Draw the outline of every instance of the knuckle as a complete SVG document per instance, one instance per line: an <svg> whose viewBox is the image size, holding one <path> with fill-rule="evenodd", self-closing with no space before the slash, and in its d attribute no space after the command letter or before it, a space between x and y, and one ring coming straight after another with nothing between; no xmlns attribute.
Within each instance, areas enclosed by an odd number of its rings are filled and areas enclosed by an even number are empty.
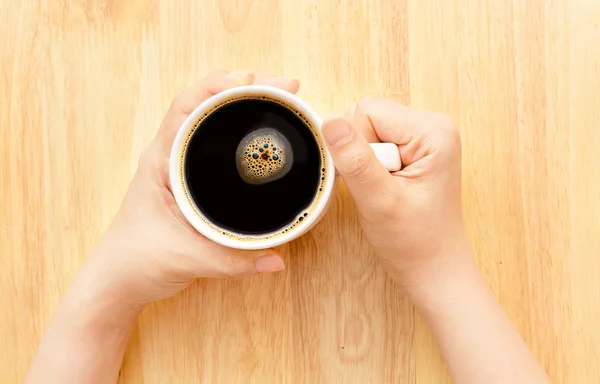
<svg viewBox="0 0 600 384"><path fill-rule="evenodd" d="M138 159L138 169L148 169L152 167L153 167L155 160L155 156L153 152L150 148L146 148L141 154Z"/></svg>
<svg viewBox="0 0 600 384"><path fill-rule="evenodd" d="M372 156L367 152L353 155L350 162L350 165L347 171L348 176L359 180L363 180L367 178L372 167Z"/></svg>
<svg viewBox="0 0 600 384"><path fill-rule="evenodd" d="M168 111L178 111L183 103L185 96L185 92L186 90L181 91L181 92L174 96L169 106Z"/></svg>
<svg viewBox="0 0 600 384"><path fill-rule="evenodd" d="M138 159L137 170L140 172L153 176L168 177L168 161L163 161L165 157L161 155L160 146L158 142L153 142L142 152Z"/></svg>
<svg viewBox="0 0 600 384"><path fill-rule="evenodd" d="M257 273L256 269L252 265L252 264L248 258L240 257L239 253L231 252L225 257L225 261L221 264L220 268L220 272L225 276L232 277L244 277L252 275Z"/></svg>
<svg viewBox="0 0 600 384"><path fill-rule="evenodd" d="M455 130L455 127L453 121L451 117L445 114L441 113L434 113L434 122L437 127L442 130L448 132Z"/></svg>
<svg viewBox="0 0 600 384"><path fill-rule="evenodd" d="M366 96L363 96L357 101L355 109L355 115L358 115L357 116L366 114L367 111L369 107L373 102L375 99L375 97L368 95L364 95Z"/></svg>
<svg viewBox="0 0 600 384"><path fill-rule="evenodd" d="M227 255L225 262L221 266L221 272L226 276L235 277L240 275L243 273L243 269L239 260L233 255Z"/></svg>
<svg viewBox="0 0 600 384"><path fill-rule="evenodd" d="M434 120L435 127L443 133L443 137L446 144L450 149L460 149L461 144L461 140L460 133L450 116L440 113L436 113Z"/></svg>

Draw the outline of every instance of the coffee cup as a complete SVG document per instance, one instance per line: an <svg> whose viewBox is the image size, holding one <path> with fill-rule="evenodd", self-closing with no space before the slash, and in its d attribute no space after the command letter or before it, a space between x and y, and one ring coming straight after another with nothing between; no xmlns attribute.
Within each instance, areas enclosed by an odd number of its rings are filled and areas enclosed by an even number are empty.
<svg viewBox="0 0 600 384"><path fill-rule="evenodd" d="M336 176L335 166L321 135L322 120L306 102L291 93L270 86L250 85L233 88L217 94L202 102L184 121L177 134L171 151L169 168L171 188L177 204L188 222L204 236L227 247L242 249L266 249L294 240L307 232L323 217L332 200ZM378 160L390 171L400 170L401 166L398 145L391 143L373 143L371 146Z"/></svg>

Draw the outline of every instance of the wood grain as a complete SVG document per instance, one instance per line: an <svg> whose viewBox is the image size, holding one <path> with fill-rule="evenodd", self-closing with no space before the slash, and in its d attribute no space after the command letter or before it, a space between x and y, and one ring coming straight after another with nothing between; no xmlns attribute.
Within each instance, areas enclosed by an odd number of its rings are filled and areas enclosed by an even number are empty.
<svg viewBox="0 0 600 384"><path fill-rule="evenodd" d="M153 136L171 99L182 87L214 70L248 68L300 78L302 96L325 117L341 113L363 94L375 94L451 115L462 132L464 201L467 224L481 270L531 348L557 383L594 383L600 376L600 281L600 3L586 0L450 0L446 1L378 0L92 1L0 1L0 299L3 307L0 317L0 383L18 383L22 377L62 292L115 213L143 148ZM202 280L174 298L146 309L133 336L121 373L120 383L439 383L450 382L436 346L414 309L369 252L358 227L353 203L342 185L331 212L311 233L282 248L288 267L287 272L239 281Z"/></svg>

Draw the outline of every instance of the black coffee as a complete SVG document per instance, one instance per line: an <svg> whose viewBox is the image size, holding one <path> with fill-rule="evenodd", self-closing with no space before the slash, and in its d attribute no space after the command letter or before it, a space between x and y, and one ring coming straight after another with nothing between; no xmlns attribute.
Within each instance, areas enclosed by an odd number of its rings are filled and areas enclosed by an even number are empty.
<svg viewBox="0 0 600 384"><path fill-rule="evenodd" d="M191 197L204 216L219 227L238 234L258 235L277 231L294 223L302 222L309 213L307 209L319 193L324 179L323 152L308 123L299 114L268 98L256 97L229 101L203 117L190 140L185 153L185 176Z"/></svg>

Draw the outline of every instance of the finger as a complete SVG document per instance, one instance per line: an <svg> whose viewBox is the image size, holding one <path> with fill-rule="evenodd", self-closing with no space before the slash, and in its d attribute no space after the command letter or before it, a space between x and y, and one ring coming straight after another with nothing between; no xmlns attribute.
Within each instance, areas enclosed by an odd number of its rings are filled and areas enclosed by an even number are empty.
<svg viewBox="0 0 600 384"><path fill-rule="evenodd" d="M367 96L362 98L357 104L349 109L350 118L361 133L370 141L394 142L400 146L401 158L403 164L407 166L437 150L443 150L452 145L456 138L456 132L449 118L442 114L414 109L388 99Z"/></svg>
<svg viewBox="0 0 600 384"><path fill-rule="evenodd" d="M382 163L378 161L372 149L363 135L346 119L339 118L324 122L322 129L322 133L335 164L337 170L344 180L348 188L360 207L376 208L381 201L378 196L385 196L394 195L392 191L395 186L394 180Z"/></svg>
<svg viewBox="0 0 600 384"><path fill-rule="evenodd" d="M217 72L195 83L176 96L172 103L163 120L159 134L161 138L166 138L167 144L173 140L182 123L195 108L208 98L228 89L238 86L254 84L261 85L267 85L279 88L291 93L296 93L299 88L299 81L295 79L279 77L264 73L254 73L244 70L238 70L229 72Z"/></svg>
<svg viewBox="0 0 600 384"><path fill-rule="evenodd" d="M284 77L280 77L265 73L256 73L255 75L254 84L260 85L264 85L276 87L291 93L296 94L299 88L299 81L296 79Z"/></svg>
<svg viewBox="0 0 600 384"><path fill-rule="evenodd" d="M349 110L350 118L365 137L375 137L381 141L392 142L401 145L406 144L424 129L424 123L428 120L425 112L414 109L388 99L370 96L366 96L362 98L353 106Z"/></svg>
<svg viewBox="0 0 600 384"><path fill-rule="evenodd" d="M358 103L354 103L349 106L346 112L346 116L350 121L354 123L356 129L365 137L368 142L373 143L381 142L380 138L376 135L374 128L369 124L361 124L363 119L359 120L355 120L356 112L357 107ZM358 102L361 103L366 98L364 97Z"/></svg>
<svg viewBox="0 0 600 384"><path fill-rule="evenodd" d="M232 249L220 246L220 250L214 255L217 264L214 269L215 273L215 277L237 277L250 276L259 273L270 273L284 270L285 266L281 257L274 249L270 249L255 251L249 251Z"/></svg>
<svg viewBox="0 0 600 384"><path fill-rule="evenodd" d="M168 136L174 138L178 130L183 122L192 111L205 100L214 95L233 87L252 84L254 81L254 74L248 71L240 70L241 71L223 72L218 72L198 81L187 88L175 97L163 120L159 134Z"/></svg>

